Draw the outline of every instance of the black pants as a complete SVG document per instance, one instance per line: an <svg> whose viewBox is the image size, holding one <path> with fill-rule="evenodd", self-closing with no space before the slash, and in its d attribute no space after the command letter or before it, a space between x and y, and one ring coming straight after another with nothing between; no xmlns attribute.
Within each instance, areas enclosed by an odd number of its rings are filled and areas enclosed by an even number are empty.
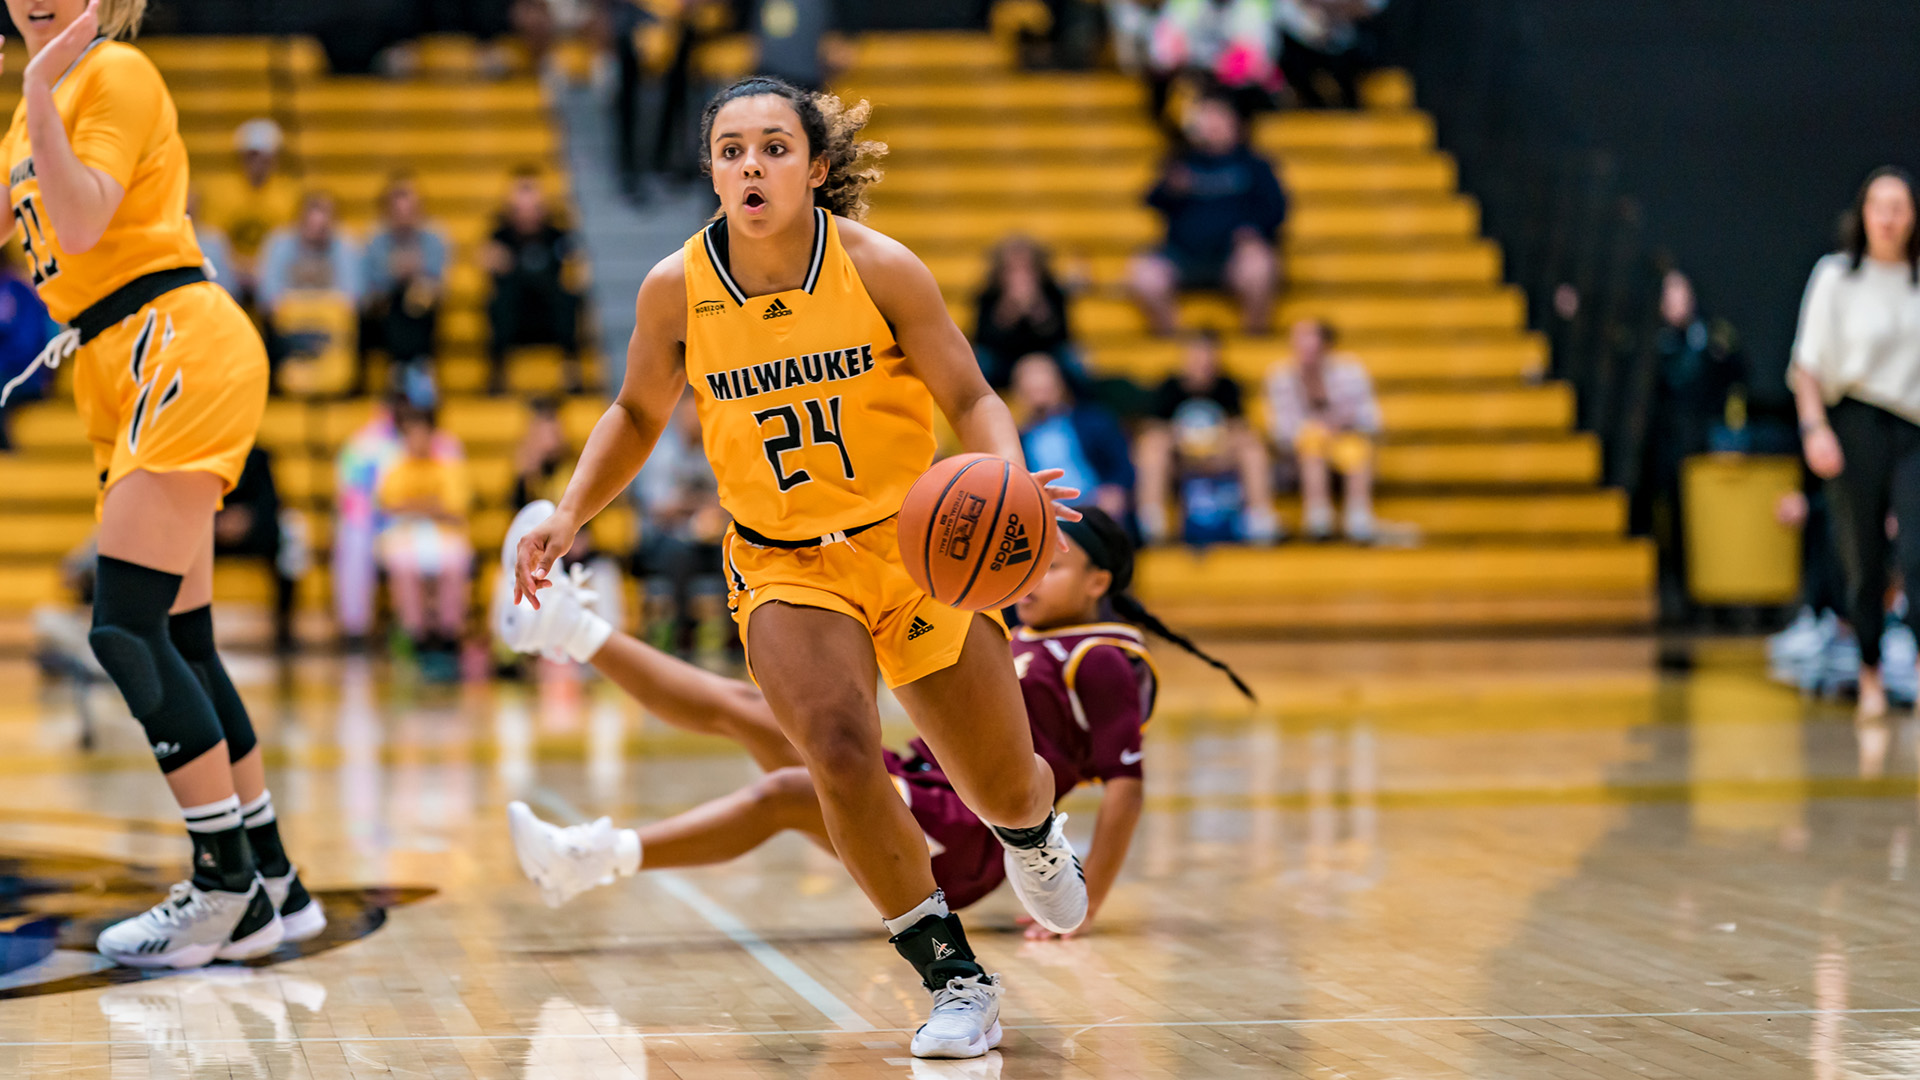
<svg viewBox="0 0 1920 1080"><path fill-rule="evenodd" d="M358 395L364 393L367 385L370 354L377 351L386 353L393 367L432 359L440 306L437 301L420 312L411 310L405 301L408 284L401 282L385 295L377 297L363 309L359 324L358 370L351 393ZM389 389L394 384L390 376Z"/></svg>
<svg viewBox="0 0 1920 1080"><path fill-rule="evenodd" d="M494 295L488 306L491 326L489 357L491 367L490 388L497 393L505 389L506 352L515 345L557 344L563 352L567 366L567 380L572 386L580 383L578 332L578 297L565 289L557 276L514 273L494 278Z"/></svg>
<svg viewBox="0 0 1920 1080"><path fill-rule="evenodd" d="M1284 34L1279 65L1289 86L1293 89L1301 105L1310 108L1354 108L1359 106L1358 79L1368 66L1367 52L1360 42L1339 53L1323 52ZM1338 98L1327 95L1317 77L1322 73L1338 88Z"/></svg>
<svg viewBox="0 0 1920 1080"><path fill-rule="evenodd" d="M1878 665L1880 658L1880 639L1885 616L1885 595L1895 555L1911 600L1920 579L1920 426L1878 407L1848 397L1828 411L1829 421L1839 440L1846 461L1842 473L1826 483L1835 542L1846 577L1847 611L1859 641L1863 667ZM1885 526L1890 511L1899 523L1897 550L1890 550ZM1920 627L1920 612L1910 601L1906 618L1910 626Z"/></svg>

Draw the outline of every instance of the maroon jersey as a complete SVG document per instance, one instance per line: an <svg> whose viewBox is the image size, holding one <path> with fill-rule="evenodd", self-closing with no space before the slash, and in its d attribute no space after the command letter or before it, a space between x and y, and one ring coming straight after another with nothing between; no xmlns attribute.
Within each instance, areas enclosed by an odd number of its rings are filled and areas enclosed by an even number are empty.
<svg viewBox="0 0 1920 1080"><path fill-rule="evenodd" d="M1022 626L1014 631L1013 654L1036 750L1055 772L1055 802L1083 782L1141 776L1142 734L1151 713L1156 690L1156 674L1139 630L1123 623L1098 623L1037 631ZM938 767L928 746L916 737L909 746L924 771L938 775Z"/></svg>

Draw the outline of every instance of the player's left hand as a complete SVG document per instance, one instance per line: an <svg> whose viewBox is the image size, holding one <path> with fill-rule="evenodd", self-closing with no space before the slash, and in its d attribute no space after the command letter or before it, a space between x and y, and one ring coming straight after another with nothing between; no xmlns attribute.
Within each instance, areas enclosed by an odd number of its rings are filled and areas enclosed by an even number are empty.
<svg viewBox="0 0 1920 1080"><path fill-rule="evenodd" d="M83 12L64 30L45 45L28 64L23 77L29 84L38 81L50 88L71 66L99 35L98 0L91 0Z"/></svg>
<svg viewBox="0 0 1920 1080"><path fill-rule="evenodd" d="M1076 521L1081 519L1082 514L1068 505L1068 501L1078 498L1082 492L1075 488L1059 486L1052 483L1065 475L1065 470L1056 468L1032 473L1034 480L1040 484L1046 497L1053 505L1056 518L1061 521ZM1067 551L1067 541L1063 532L1057 539L1058 550Z"/></svg>
<svg viewBox="0 0 1920 1080"><path fill-rule="evenodd" d="M1089 930L1093 913L1089 912L1087 919L1076 929L1063 934L1057 933L1036 922L1029 916L1020 916L1017 920L1017 924L1024 927L1024 939L1032 942L1063 940L1074 940L1084 936Z"/></svg>

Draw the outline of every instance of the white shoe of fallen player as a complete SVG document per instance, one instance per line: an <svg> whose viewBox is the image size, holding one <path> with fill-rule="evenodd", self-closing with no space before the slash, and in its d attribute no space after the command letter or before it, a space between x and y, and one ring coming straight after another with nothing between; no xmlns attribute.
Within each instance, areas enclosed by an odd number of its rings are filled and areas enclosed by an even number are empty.
<svg viewBox="0 0 1920 1080"><path fill-rule="evenodd" d="M1081 865L1064 831L1067 815L1056 814L1047 838L1036 848L1005 847L1004 863L1007 876L1024 907L1038 923L1057 934L1065 934L1079 927L1087 915L1088 899Z"/></svg>
<svg viewBox="0 0 1920 1080"><path fill-rule="evenodd" d="M981 975L951 978L944 987L934 992L932 1010L928 1021L917 1030L911 1039L910 1051L916 1058L941 1059L978 1058L999 1044L1002 1034L999 1018L999 1001L1002 991L997 975Z"/></svg>
<svg viewBox="0 0 1920 1080"><path fill-rule="evenodd" d="M523 801L513 801L508 807L511 836L523 873L538 886L548 907L558 908L576 896L595 887L611 884L615 877L630 875L638 868L641 847L635 830L615 828L606 816L590 823L562 828L539 819Z"/></svg>

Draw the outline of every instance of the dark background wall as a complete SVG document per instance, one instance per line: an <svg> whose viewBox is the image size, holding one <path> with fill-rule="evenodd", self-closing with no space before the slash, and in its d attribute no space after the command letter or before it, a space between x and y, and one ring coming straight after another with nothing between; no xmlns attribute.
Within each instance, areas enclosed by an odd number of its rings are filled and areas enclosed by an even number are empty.
<svg viewBox="0 0 1920 1080"><path fill-rule="evenodd" d="M1802 288L1813 261L1831 247L1835 221L1871 167L1920 163L1920 3L1893 0L1395 0L1390 26L1394 52L1415 70L1421 102L1440 116L1440 141L1460 156L1467 190L1491 193L1542 160L1576 154L1612 167L1616 189L1638 206L1642 242L1694 276L1705 303L1740 329L1757 374L1755 393L1777 396ZM1543 218L1565 203L1516 194L1488 222L1510 250L1554 224Z"/></svg>

